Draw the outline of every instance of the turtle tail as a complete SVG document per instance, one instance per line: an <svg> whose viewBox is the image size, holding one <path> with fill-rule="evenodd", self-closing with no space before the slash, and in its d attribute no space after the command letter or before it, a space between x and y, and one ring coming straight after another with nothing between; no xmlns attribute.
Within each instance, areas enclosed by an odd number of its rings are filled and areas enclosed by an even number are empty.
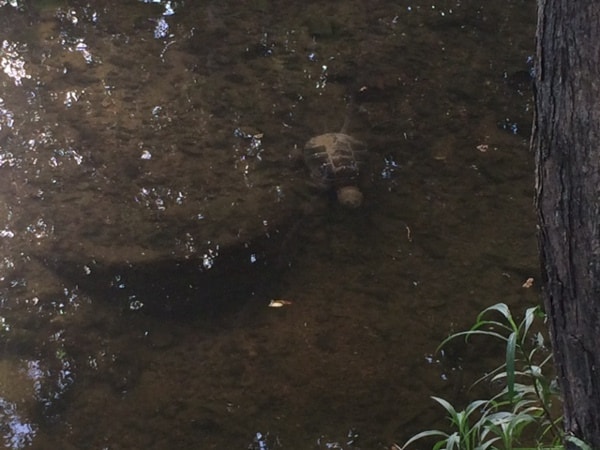
<svg viewBox="0 0 600 450"><path fill-rule="evenodd" d="M346 102L346 112L343 124L340 133L347 134L350 127L350 124L354 115L357 111L357 108L354 95L349 93L346 97L347 101Z"/></svg>

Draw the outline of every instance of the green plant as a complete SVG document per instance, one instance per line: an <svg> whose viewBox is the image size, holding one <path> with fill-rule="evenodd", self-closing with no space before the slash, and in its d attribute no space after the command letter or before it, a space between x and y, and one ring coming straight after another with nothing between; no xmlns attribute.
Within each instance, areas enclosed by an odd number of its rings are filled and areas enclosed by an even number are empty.
<svg viewBox="0 0 600 450"><path fill-rule="evenodd" d="M525 428L535 428L536 448L555 449L563 448L561 443L565 436L559 425L561 419L553 416L552 405L559 397L551 378L544 371L551 358L551 354L545 346L543 334L535 331L534 322L545 322L545 315L539 307L533 307L526 310L522 320L517 322L506 304L499 303L485 309L479 314L475 323L469 330L451 335L440 344L438 351L450 341L459 337L470 338L477 335L487 336L504 342L506 350L504 363L477 380L475 384L487 381L493 386L499 386L499 392L491 398L472 401L463 410L458 410L446 400L436 397L431 397L444 408L454 431L450 433L439 430L429 430L418 433L396 449L405 450L417 441L426 438L438 439L432 450L517 450Z"/></svg>

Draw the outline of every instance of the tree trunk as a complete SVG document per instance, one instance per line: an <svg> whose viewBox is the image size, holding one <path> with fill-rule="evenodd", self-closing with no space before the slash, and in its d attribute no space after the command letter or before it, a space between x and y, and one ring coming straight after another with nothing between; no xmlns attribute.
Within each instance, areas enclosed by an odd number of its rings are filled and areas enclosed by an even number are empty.
<svg viewBox="0 0 600 450"><path fill-rule="evenodd" d="M600 449L600 3L596 0L538 0L538 21L536 50L535 101L536 112L532 142L536 155L536 200L539 224L539 241L543 280L543 295L550 326L556 371L564 402L564 430L587 442L593 449ZM566 448L575 448L571 443Z"/></svg>

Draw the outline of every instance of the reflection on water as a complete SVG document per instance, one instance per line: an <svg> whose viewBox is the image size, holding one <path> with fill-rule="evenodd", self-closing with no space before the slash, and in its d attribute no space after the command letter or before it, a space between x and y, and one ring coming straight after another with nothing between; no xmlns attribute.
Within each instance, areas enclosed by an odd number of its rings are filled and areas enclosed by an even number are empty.
<svg viewBox="0 0 600 450"><path fill-rule="evenodd" d="M529 64L535 5L520 0L492 3L474 0L403 4L391 1L306 3L141 1L137 2L0 1L0 349L0 427L6 448L227 448L278 449L308 448L383 449L440 419L429 395L460 399L473 370L480 370L488 355L431 355L441 337L464 326L482 308L496 301L525 304L538 301L534 291L521 289L524 280L537 274L531 200L532 168L527 148L531 109ZM351 212L337 205L334 193L315 186L298 154L312 136L341 130L369 144L369 166L364 182L364 206Z"/></svg>
<svg viewBox="0 0 600 450"><path fill-rule="evenodd" d="M23 78L24 79L32 78L25 70L25 61L21 58L19 54L26 51L26 47L21 48L19 53L18 44L4 40L2 44L0 64L5 74L9 77L13 79L16 86L21 86Z"/></svg>
<svg viewBox="0 0 600 450"><path fill-rule="evenodd" d="M5 448L17 449L26 447L32 444L35 434L35 426L22 420L19 416L16 410L16 405L0 398L0 411L2 411L3 422L3 426L6 430L4 434L4 444Z"/></svg>

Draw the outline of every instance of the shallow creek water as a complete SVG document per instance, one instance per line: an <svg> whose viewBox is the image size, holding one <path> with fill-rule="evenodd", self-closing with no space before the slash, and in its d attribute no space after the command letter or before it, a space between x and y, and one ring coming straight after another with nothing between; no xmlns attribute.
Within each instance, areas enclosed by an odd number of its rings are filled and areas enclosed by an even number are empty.
<svg viewBox="0 0 600 450"><path fill-rule="evenodd" d="M523 289L524 280L537 275L532 158L528 149L532 105L529 74L534 32L535 2L522 0L486 1L211 1L0 1L0 428L5 449L312 449L316 448L385 449L438 422L443 414L428 397L435 394L461 403L471 380L497 360L485 346L451 355L434 353L439 342L451 332L466 328L480 310L501 300L522 310L538 301L536 289ZM353 211L338 204L333 193L316 188L295 155L313 135L339 130L348 117L348 132L369 146L363 206ZM285 300L280 308L269 307L271 300Z"/></svg>

